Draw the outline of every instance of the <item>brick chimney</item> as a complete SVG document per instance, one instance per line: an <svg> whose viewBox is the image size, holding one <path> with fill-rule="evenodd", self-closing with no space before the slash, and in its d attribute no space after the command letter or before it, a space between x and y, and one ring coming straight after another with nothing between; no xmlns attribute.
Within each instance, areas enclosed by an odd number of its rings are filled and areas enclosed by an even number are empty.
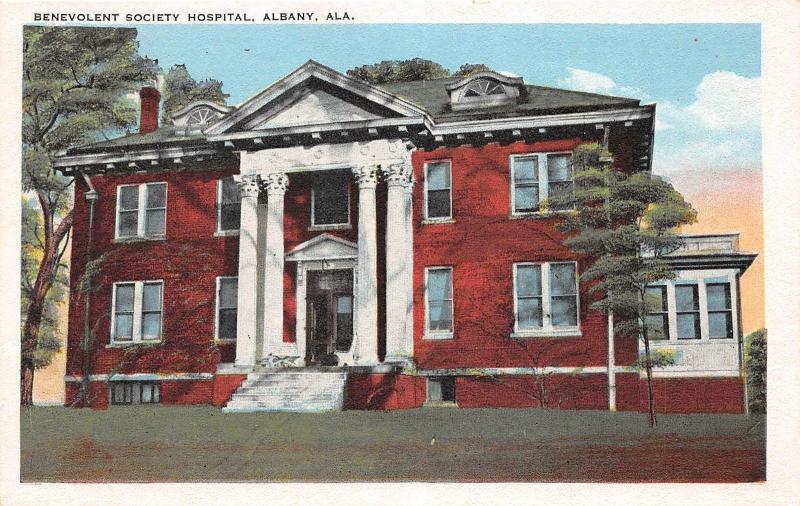
<svg viewBox="0 0 800 506"><path fill-rule="evenodd" d="M145 134L154 131L158 128L158 121L160 101L160 93L156 88L150 87L143 87L140 91L140 102L141 106L139 134Z"/></svg>

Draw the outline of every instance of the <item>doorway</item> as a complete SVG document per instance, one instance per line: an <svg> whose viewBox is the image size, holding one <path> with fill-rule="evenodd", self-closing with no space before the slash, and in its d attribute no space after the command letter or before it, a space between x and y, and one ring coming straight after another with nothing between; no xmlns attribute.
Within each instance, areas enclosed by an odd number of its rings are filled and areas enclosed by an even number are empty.
<svg viewBox="0 0 800 506"><path fill-rule="evenodd" d="M306 353L305 360L307 365L338 365L337 353L349 353L353 339L353 271L349 269L337 270L313 270L308 272L306 295Z"/></svg>

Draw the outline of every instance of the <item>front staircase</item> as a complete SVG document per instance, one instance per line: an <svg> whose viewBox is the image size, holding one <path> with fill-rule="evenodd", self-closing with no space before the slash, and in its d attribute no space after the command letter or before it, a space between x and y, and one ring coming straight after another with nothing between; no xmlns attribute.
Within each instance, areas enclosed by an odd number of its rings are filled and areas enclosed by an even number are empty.
<svg viewBox="0 0 800 506"><path fill-rule="evenodd" d="M238 412L310 412L339 411L343 409L347 372L339 371L286 368L252 372L240 386L223 409L225 413Z"/></svg>

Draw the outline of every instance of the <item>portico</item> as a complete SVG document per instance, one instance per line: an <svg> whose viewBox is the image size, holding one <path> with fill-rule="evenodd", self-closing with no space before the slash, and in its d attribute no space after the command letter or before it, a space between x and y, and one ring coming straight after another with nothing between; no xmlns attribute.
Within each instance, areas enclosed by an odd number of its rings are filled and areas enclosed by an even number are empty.
<svg viewBox="0 0 800 506"><path fill-rule="evenodd" d="M297 366L305 365L309 324L307 305L309 274L315 271L352 269L352 340L347 350L340 343L335 352L339 365L368 366L378 365L378 237L376 207L376 188L382 184L387 184L386 219L386 353L384 362L405 363L412 355L412 233L411 206L413 181L410 154L405 142L399 139L368 141L240 152L240 174L237 178L241 196L236 366L249 369L257 364L270 365L291 363ZM352 243L323 230L309 240L286 252L284 233L284 199L294 174L307 173L313 175L345 170L351 175L358 186L357 242ZM295 271L296 325L294 342L284 342L284 275L289 270Z"/></svg>

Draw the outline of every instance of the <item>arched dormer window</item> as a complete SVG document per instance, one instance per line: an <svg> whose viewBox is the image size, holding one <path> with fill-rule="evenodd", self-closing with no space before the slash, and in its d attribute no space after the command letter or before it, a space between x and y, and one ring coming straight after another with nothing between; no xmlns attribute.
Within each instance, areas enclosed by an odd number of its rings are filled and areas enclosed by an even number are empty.
<svg viewBox="0 0 800 506"><path fill-rule="evenodd" d="M521 94L525 93L525 88L521 77L512 77L495 72L489 71L487 72L480 72L467 77L447 87L450 97L451 109L458 110L499 106L514 102Z"/></svg>
<svg viewBox="0 0 800 506"><path fill-rule="evenodd" d="M173 124L178 131L183 131L187 133L195 133L204 129L208 126L216 122L229 112L234 108L225 106L208 101L197 101L191 103L172 114L171 118Z"/></svg>

